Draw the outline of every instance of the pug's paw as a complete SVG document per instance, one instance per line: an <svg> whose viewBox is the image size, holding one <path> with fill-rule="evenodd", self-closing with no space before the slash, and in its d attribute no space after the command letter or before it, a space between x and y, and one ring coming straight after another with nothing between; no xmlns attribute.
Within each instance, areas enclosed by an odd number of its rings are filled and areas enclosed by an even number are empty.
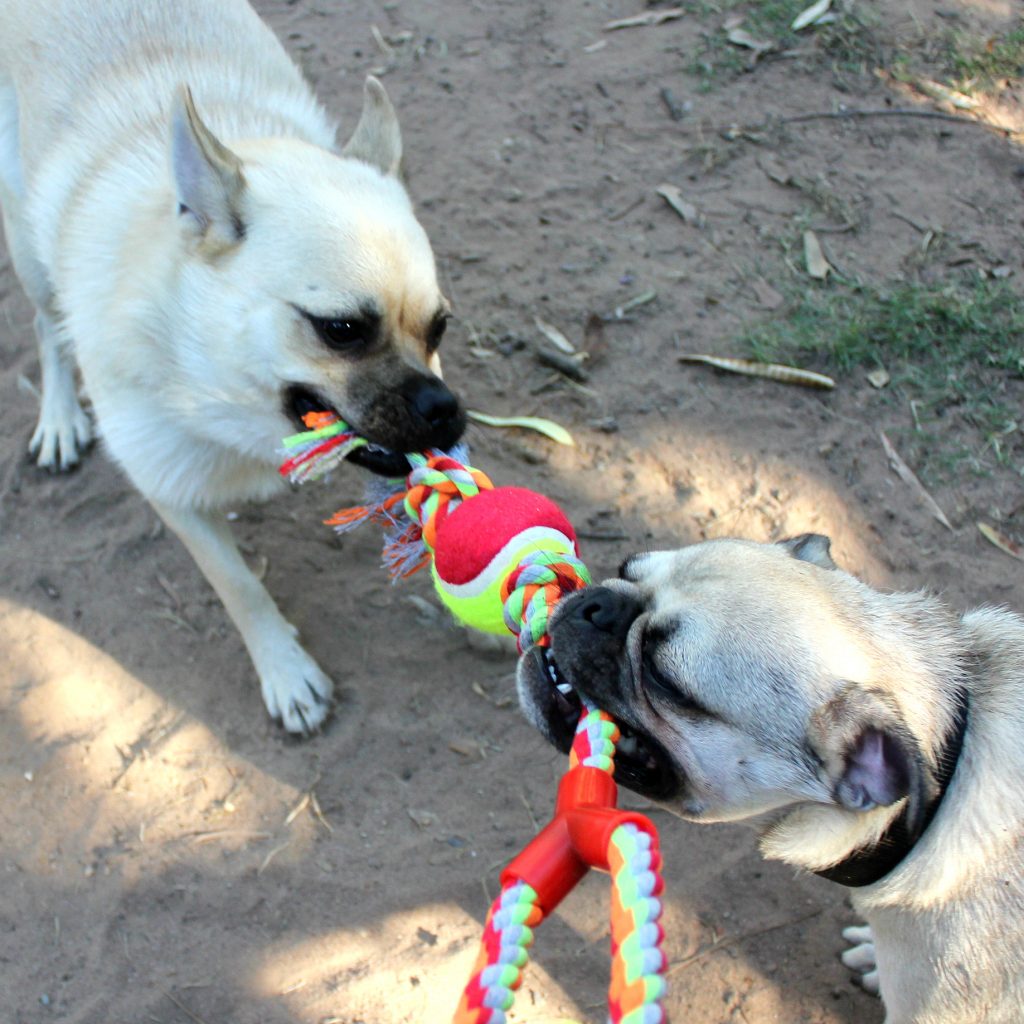
<svg viewBox="0 0 1024 1024"><path fill-rule="evenodd" d="M853 926L843 929L842 936L852 946L841 954L841 961L855 973L855 981L868 993L875 996L880 995L878 971L872 929L868 926Z"/></svg>
<svg viewBox="0 0 1024 1024"><path fill-rule="evenodd" d="M275 644L269 645L260 651L257 664L263 699L270 715L292 733L308 735L317 730L324 722L330 712L333 683L292 635L282 635Z"/></svg>

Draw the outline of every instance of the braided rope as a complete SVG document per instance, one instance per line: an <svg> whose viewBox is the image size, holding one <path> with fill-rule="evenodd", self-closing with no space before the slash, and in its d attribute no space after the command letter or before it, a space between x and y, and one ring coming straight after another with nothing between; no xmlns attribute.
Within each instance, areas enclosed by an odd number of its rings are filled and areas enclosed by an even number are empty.
<svg viewBox="0 0 1024 1024"><path fill-rule="evenodd" d="M436 546L436 533L447 517L464 501L477 495L480 491L492 489L494 485L483 472L463 464L450 456L440 454L427 457L417 454L408 456L413 468L408 477L404 503L406 513L410 520L419 525L422 541L431 553Z"/></svg>
<svg viewBox="0 0 1024 1024"><path fill-rule="evenodd" d="M537 893L525 882L517 882L504 888L492 905L487 917L479 951L471 976L456 1011L453 1024L506 1024L505 1011L512 1007L515 991L521 984L523 971L528 960L528 949L534 938L532 927L540 923L544 914L537 904Z"/></svg>
<svg viewBox="0 0 1024 1024"><path fill-rule="evenodd" d="M665 959L661 946L664 936L660 923L662 883L656 837L631 821L613 830L606 855L612 880L611 915L612 964L608 1007L610 1024L664 1024ZM371 518L386 527L385 561L394 576L406 575L426 564L434 550L437 530L460 503L494 486L486 475L443 453L407 455L412 467L405 489L380 493L366 506L338 511L328 522L343 532ZM519 879L504 887L489 911L478 955L454 1018L454 1024L506 1024L506 1014L521 983L535 926L545 917L535 889ZM504 620L522 652L534 644L549 645L548 628L552 609L563 596L592 582L583 562L569 554L538 551L528 554L507 577L501 588ZM365 441L332 414L311 414L304 418L311 430L285 440L288 459L280 469L298 482L320 477ZM570 769L589 768L612 774L619 730L612 718L585 699L570 753ZM399 517L400 506L409 520L404 525Z"/></svg>
<svg viewBox="0 0 1024 1024"><path fill-rule="evenodd" d="M608 1007L610 1024L664 1024L666 1018L661 1005L666 990L665 975L667 961L661 948L665 936L660 923L662 908L659 896L663 887L656 839L632 822L616 828L609 841L608 858L611 877L611 967ZM528 949L534 937L532 928L544 919L535 891L521 880L504 887L489 911L476 961L454 1017L453 1024L504 1024L528 961Z"/></svg>
<svg viewBox="0 0 1024 1024"><path fill-rule="evenodd" d="M303 420L310 429L283 439L284 452L288 457L278 471L298 483L321 478L343 461L352 451L367 444L366 440L362 438L330 413L307 413Z"/></svg>
<svg viewBox="0 0 1024 1024"><path fill-rule="evenodd" d="M578 722L569 757L569 766L571 770L579 765L596 768L613 775L615 747L620 735L618 727L612 718L606 713L600 710L585 697L580 697L585 709Z"/></svg>
<svg viewBox="0 0 1024 1024"><path fill-rule="evenodd" d="M612 878L611 909L611 934L612 964L609 994L609 1012L611 1020L623 1024L660 1024L666 1019L660 1004L666 990L665 973L667 962L661 947L665 935L659 921L662 909L659 897L663 887L660 871L661 861L655 838L630 822L617 828L612 835L608 852L609 867Z"/></svg>
<svg viewBox="0 0 1024 1024"><path fill-rule="evenodd" d="M547 645L548 622L555 605L567 594L589 584L592 578L582 561L568 554L538 550L528 554L507 577L501 588L505 625L518 639L517 643L520 654L535 644Z"/></svg>

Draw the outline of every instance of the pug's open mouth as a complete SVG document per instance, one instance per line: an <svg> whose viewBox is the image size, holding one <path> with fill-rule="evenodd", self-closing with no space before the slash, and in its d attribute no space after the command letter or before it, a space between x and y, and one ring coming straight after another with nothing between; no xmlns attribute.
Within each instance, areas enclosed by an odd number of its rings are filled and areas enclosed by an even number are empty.
<svg viewBox="0 0 1024 1024"><path fill-rule="evenodd" d="M550 741L565 753L569 751L583 707L579 692L559 666L551 648L535 647L524 656L525 681L531 692L536 709L545 719L546 733ZM659 800L667 799L679 790L681 783L678 770L667 753L657 741L635 729L618 717L613 716L621 734L616 747L614 777L618 783L642 795Z"/></svg>
<svg viewBox="0 0 1024 1024"><path fill-rule="evenodd" d="M367 440L367 444L353 449L346 458L350 462L380 476L394 478L407 476L411 468L407 458L404 454ZM285 396L286 415L303 431L307 429L303 417L312 412L329 412L344 420L339 411L314 390L302 385L292 385L287 390Z"/></svg>

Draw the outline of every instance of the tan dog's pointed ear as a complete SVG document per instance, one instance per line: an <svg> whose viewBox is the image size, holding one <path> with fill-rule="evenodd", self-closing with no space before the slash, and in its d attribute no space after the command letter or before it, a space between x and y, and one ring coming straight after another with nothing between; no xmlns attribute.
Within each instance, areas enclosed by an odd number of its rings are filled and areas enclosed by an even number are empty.
<svg viewBox="0 0 1024 1024"><path fill-rule="evenodd" d="M230 244L241 240L246 232L241 212L245 181L240 159L219 141L198 116L190 90L184 85L175 96L171 120L171 159L180 215L189 219L197 234L203 237L211 236L218 242Z"/></svg>
<svg viewBox="0 0 1024 1024"><path fill-rule="evenodd" d="M832 559L830 553L831 541L827 536L813 533L805 533L792 538L782 540L778 542L780 546L786 549L794 558L811 563L825 569L833 570L839 568Z"/></svg>
<svg viewBox="0 0 1024 1024"><path fill-rule="evenodd" d="M402 159L402 140L396 112L381 82L373 76L367 76L364 89L364 102L361 116L351 137L342 150L344 156L364 161L376 167L387 175L397 175Z"/></svg>
<svg viewBox="0 0 1024 1024"><path fill-rule="evenodd" d="M912 835L921 827L931 780L919 746L899 711L884 694L847 684L842 692L816 711L812 717L809 737L810 745L821 759L837 804L849 810L865 812L907 798L907 826Z"/></svg>

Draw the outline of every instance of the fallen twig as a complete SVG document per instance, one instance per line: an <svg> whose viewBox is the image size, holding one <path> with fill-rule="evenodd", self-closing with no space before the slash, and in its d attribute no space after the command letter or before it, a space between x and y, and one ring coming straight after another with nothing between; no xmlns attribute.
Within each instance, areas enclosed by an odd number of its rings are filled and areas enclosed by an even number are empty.
<svg viewBox="0 0 1024 1024"><path fill-rule="evenodd" d="M164 996L168 999L180 1010L184 1013L196 1024L208 1024L205 1020L194 1013L184 1004L180 1001L171 993L165 989L160 989Z"/></svg>
<svg viewBox="0 0 1024 1024"><path fill-rule="evenodd" d="M888 438L884 431L878 431L891 467L903 481L916 491L924 504L935 518L943 525L953 533L954 529L938 504L910 468L900 456Z"/></svg>
<svg viewBox="0 0 1024 1024"><path fill-rule="evenodd" d="M726 130L742 133L765 131L774 126L804 123L819 120L848 120L874 118L903 117L938 120L963 125L974 125L999 134L1004 138L1014 134L1011 130L997 126L981 120L938 111L903 108L878 108L876 109L854 109L839 111L812 112L775 119L770 119L757 124L738 126L726 126Z"/></svg>
<svg viewBox="0 0 1024 1024"><path fill-rule="evenodd" d="M243 838L249 841L264 841L272 838L272 833L263 831L244 829L227 829L201 832L193 832L188 836L198 845L223 839L238 838Z"/></svg>
<svg viewBox="0 0 1024 1024"><path fill-rule="evenodd" d="M290 846L292 842L292 838L280 844L268 852L257 870L257 876L262 875L276 855Z"/></svg>
<svg viewBox="0 0 1024 1024"><path fill-rule="evenodd" d="M572 357L556 351L542 348L536 348L536 357L540 363L553 369L574 381L585 384L589 379L589 373Z"/></svg>

